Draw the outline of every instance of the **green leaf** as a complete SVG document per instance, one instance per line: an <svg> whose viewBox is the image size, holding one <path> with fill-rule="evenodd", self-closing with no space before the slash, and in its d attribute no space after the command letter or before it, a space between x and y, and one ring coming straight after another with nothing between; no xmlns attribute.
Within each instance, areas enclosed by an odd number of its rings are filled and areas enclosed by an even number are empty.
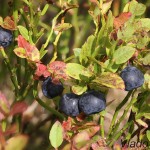
<svg viewBox="0 0 150 150"><path fill-rule="evenodd" d="M150 53L149 53L142 59L142 63L145 65L150 65Z"/></svg>
<svg viewBox="0 0 150 150"><path fill-rule="evenodd" d="M102 13L105 14L107 13L110 8L113 1L114 0L108 0L102 4Z"/></svg>
<svg viewBox="0 0 150 150"><path fill-rule="evenodd" d="M150 141L150 130L147 130L146 133L146 135L149 141Z"/></svg>
<svg viewBox="0 0 150 150"><path fill-rule="evenodd" d="M28 30L24 27L20 25L18 26L17 26L19 30L19 31L23 37L27 40L29 40L29 37Z"/></svg>
<svg viewBox="0 0 150 150"><path fill-rule="evenodd" d="M150 74L146 73L144 76L144 81L143 88L146 90L150 90Z"/></svg>
<svg viewBox="0 0 150 150"><path fill-rule="evenodd" d="M26 52L27 51L23 48L19 47L20 48L16 48L15 47L14 52L18 57L22 58L26 58L27 57Z"/></svg>
<svg viewBox="0 0 150 150"><path fill-rule="evenodd" d="M80 75L83 75L90 78L93 74L87 69L83 66L79 64L75 63L68 63L66 66L66 74L75 79L81 80Z"/></svg>
<svg viewBox="0 0 150 150"><path fill-rule="evenodd" d="M123 40L127 42L133 39L133 35L135 31L135 27L133 23L128 22L127 24L126 22L126 26L125 26L121 29L118 30L117 35L118 39L119 39Z"/></svg>
<svg viewBox="0 0 150 150"><path fill-rule="evenodd" d="M49 134L49 139L51 143L52 146L56 149L57 148L62 144L63 140L63 128L60 122L58 121L56 121L52 127Z"/></svg>
<svg viewBox="0 0 150 150"><path fill-rule="evenodd" d="M45 14L47 11L49 7L49 4L46 4L43 9L41 13L41 16L45 15Z"/></svg>
<svg viewBox="0 0 150 150"><path fill-rule="evenodd" d="M92 36L89 36L87 40L82 47L80 54L80 55L79 59L81 63L87 63L88 59L88 58L86 57L91 56L95 49L95 36L91 35Z"/></svg>
<svg viewBox="0 0 150 150"><path fill-rule="evenodd" d="M146 128L148 127L148 124L142 120L141 119L137 119L136 122L140 125Z"/></svg>
<svg viewBox="0 0 150 150"><path fill-rule="evenodd" d="M56 31L60 31L61 32L68 29L72 27L73 26L69 23L63 23L58 25L56 26L55 26L54 30Z"/></svg>
<svg viewBox="0 0 150 150"><path fill-rule="evenodd" d="M87 86L83 84L78 84L80 85L73 85L72 88L73 93L78 94L76 95L81 95L82 94L87 90Z"/></svg>
<svg viewBox="0 0 150 150"><path fill-rule="evenodd" d="M77 57L80 56L81 50L81 48L74 48L73 51L74 51L74 55Z"/></svg>
<svg viewBox="0 0 150 150"><path fill-rule="evenodd" d="M135 48L128 46L124 46L122 47L121 47L115 51L113 58L116 64L121 64L126 62L132 57L135 52Z"/></svg>
<svg viewBox="0 0 150 150"><path fill-rule="evenodd" d="M138 29L142 28L146 31L149 31L150 29L150 19L148 18L141 18L143 19L139 19L136 23L137 24L137 28L140 28Z"/></svg>
<svg viewBox="0 0 150 150"><path fill-rule="evenodd" d="M125 88L124 82L120 76L114 73L106 72L100 75L101 76L95 77L97 78L92 81L92 82L97 84L101 86L105 86L109 88L126 89Z"/></svg>
<svg viewBox="0 0 150 150"><path fill-rule="evenodd" d="M105 63L104 63L106 65L106 68L108 68L110 71L112 71L114 74L118 69L120 65L119 64L112 64L111 66L109 66L110 65L110 59L108 59L107 61L105 61ZM108 66L109 66L109 67Z"/></svg>
<svg viewBox="0 0 150 150"><path fill-rule="evenodd" d="M149 44L149 39L148 35L145 35L143 38L143 35L138 35L140 36L137 36L138 41L136 45L138 47L136 48L143 49Z"/></svg>
<svg viewBox="0 0 150 150"><path fill-rule="evenodd" d="M143 4L139 3L135 0L132 0L130 3L129 8L129 12L130 12L136 16L142 16L140 15L144 14L145 10L146 10L146 6Z"/></svg>

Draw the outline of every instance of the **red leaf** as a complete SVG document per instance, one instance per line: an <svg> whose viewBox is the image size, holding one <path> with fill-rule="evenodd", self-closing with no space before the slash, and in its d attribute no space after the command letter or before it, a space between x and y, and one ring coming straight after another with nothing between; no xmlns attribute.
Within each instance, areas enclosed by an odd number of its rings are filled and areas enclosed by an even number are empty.
<svg viewBox="0 0 150 150"><path fill-rule="evenodd" d="M89 132L83 131L74 136L73 141L73 147L76 149L80 149L84 147L88 149L89 147L88 142L90 139L90 137L88 133Z"/></svg>
<svg viewBox="0 0 150 150"><path fill-rule="evenodd" d="M64 131L68 131L71 130L72 126L72 121L73 121L71 117L70 118L69 116L67 121L63 121L62 126L64 130Z"/></svg>
<svg viewBox="0 0 150 150"><path fill-rule="evenodd" d="M50 76L50 72L48 71L47 66L43 65L45 64L36 63L36 66L37 68L35 72L35 79L39 80L37 79L40 79L38 78L42 76L46 78L46 77Z"/></svg>
<svg viewBox="0 0 150 150"><path fill-rule="evenodd" d="M114 26L117 30L118 29L126 23L124 22L127 22L131 16L132 14L129 12L124 12L122 13L117 17L114 19Z"/></svg>
<svg viewBox="0 0 150 150"><path fill-rule="evenodd" d="M11 109L10 114L11 115L13 116L14 115L22 113L26 110L28 106L27 105L25 102L18 102L14 104Z"/></svg>
<svg viewBox="0 0 150 150"><path fill-rule="evenodd" d="M49 72L50 71L54 76L53 80L58 80L62 79L67 80L69 78L65 72L66 66L66 64L64 62L60 61L55 61L51 63L48 65Z"/></svg>
<svg viewBox="0 0 150 150"><path fill-rule="evenodd" d="M18 41L18 47L24 48L26 52L27 58L28 59L31 61L38 62L40 61L40 54L38 50L35 46L35 45L30 44L28 41L27 42L25 38L22 37L24 36L19 35L17 39Z"/></svg>

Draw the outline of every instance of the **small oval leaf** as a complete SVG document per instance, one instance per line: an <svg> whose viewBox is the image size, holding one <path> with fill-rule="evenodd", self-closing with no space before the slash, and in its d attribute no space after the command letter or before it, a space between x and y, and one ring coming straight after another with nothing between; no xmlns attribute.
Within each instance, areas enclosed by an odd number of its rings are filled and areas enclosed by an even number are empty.
<svg viewBox="0 0 150 150"><path fill-rule="evenodd" d="M49 139L51 143L51 145L55 148L57 148L62 144L63 140L63 128L60 122L58 121L56 121L52 127L49 134Z"/></svg>
<svg viewBox="0 0 150 150"><path fill-rule="evenodd" d="M124 63L130 59L133 55L135 52L135 48L128 46L125 46L121 47L115 51L114 56L115 57L113 57L116 64L120 64Z"/></svg>
<svg viewBox="0 0 150 150"><path fill-rule="evenodd" d="M16 48L15 47L14 52L18 57L22 58L26 58L27 56L26 57L26 52L24 48L18 47L20 48Z"/></svg>
<svg viewBox="0 0 150 150"><path fill-rule="evenodd" d="M23 37L27 40L29 39L28 30L24 27L20 25L18 26L17 26L19 30L19 31Z"/></svg>
<svg viewBox="0 0 150 150"><path fill-rule="evenodd" d="M75 79L81 80L80 75L83 75L87 77L91 77L93 74L89 71L87 70L89 69L87 69L83 66L79 64L75 63L68 63L66 66L66 73L71 77Z"/></svg>

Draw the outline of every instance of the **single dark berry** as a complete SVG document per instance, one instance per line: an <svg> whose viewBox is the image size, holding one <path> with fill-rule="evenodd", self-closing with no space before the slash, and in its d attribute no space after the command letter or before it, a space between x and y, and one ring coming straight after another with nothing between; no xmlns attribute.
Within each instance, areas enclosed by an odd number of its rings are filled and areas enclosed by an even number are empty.
<svg viewBox="0 0 150 150"><path fill-rule="evenodd" d="M92 90L94 91L89 91L83 94L80 98L79 103L79 107L80 111L84 112L87 116L88 115L92 114L97 113L105 109L106 105L106 102L104 94L97 91L96 91Z"/></svg>
<svg viewBox="0 0 150 150"><path fill-rule="evenodd" d="M64 112L65 114L69 116L73 116L73 117L78 115L79 114L79 110L78 106L79 96L74 94L75 93L66 93L68 94L64 94L61 98L59 103L59 107L60 111Z"/></svg>
<svg viewBox="0 0 150 150"><path fill-rule="evenodd" d="M1 26L0 29L0 46L4 47L4 48L10 45L11 41L12 43L13 36L11 31L3 28Z"/></svg>
<svg viewBox="0 0 150 150"><path fill-rule="evenodd" d="M144 82L144 76L142 72L135 67L132 66L128 66L124 69L123 69L120 75L123 80L125 84L125 90L128 91L132 90L141 86L142 86L142 85Z"/></svg>
<svg viewBox="0 0 150 150"><path fill-rule="evenodd" d="M63 87L62 83L60 82L56 84L51 81L53 80L49 77L45 79L42 85L42 91L45 97L46 95L47 98L51 98L49 99L56 97L56 96L60 96L62 93L64 88Z"/></svg>

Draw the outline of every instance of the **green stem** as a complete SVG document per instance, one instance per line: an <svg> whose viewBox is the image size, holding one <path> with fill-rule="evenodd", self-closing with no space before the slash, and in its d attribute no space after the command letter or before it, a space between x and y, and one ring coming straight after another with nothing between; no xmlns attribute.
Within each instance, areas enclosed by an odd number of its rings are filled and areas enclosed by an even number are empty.
<svg viewBox="0 0 150 150"><path fill-rule="evenodd" d="M112 135L112 130L117 118L118 114L120 110L126 103L130 97L133 91L129 91L125 98L124 99L117 107L113 116L113 118L111 122L108 134L110 136L111 133Z"/></svg>
<svg viewBox="0 0 150 150"><path fill-rule="evenodd" d="M130 108L137 100L137 98L133 97L129 104L127 105L125 109L123 114L116 124L114 128L113 127L113 134L112 133L109 138L109 139L113 138L113 135L114 134L116 133L119 127L121 122L124 120L127 115L128 112Z"/></svg>
<svg viewBox="0 0 150 150"><path fill-rule="evenodd" d="M104 129L104 114L105 112L104 111L100 113L100 133L102 138L106 137L105 136Z"/></svg>
<svg viewBox="0 0 150 150"><path fill-rule="evenodd" d="M19 0L13 0L13 15L15 26L17 26L18 18L19 18L18 15L18 4L20 3ZM20 84L21 82L21 60L18 56L17 58L17 71L16 69L18 83ZM17 30L15 31L14 32L14 39L18 37L18 30ZM16 42L15 43L16 45Z"/></svg>
<svg viewBox="0 0 150 150"><path fill-rule="evenodd" d="M60 118L62 120L64 120L65 119L63 115L54 109L48 106L47 107L47 103L46 105L39 97L36 97L35 100L43 107L52 113L56 116Z"/></svg>
<svg viewBox="0 0 150 150"><path fill-rule="evenodd" d="M20 9L20 12L24 21L27 28L29 31L29 22L26 15L24 13L23 9Z"/></svg>
<svg viewBox="0 0 150 150"><path fill-rule="evenodd" d="M17 96L19 88L15 73L14 72L10 64L10 62L7 55L2 47L1 49L0 47L0 51L3 57L4 57L4 61L10 73L11 79L11 80L15 88L15 92Z"/></svg>
<svg viewBox="0 0 150 150"><path fill-rule="evenodd" d="M45 43L42 48L43 49L45 49L48 45L51 39L52 35L54 31L54 26L55 28L57 18L62 14L64 13L64 10L61 10L56 16L53 20L52 23L52 27L47 39Z"/></svg>
<svg viewBox="0 0 150 150"><path fill-rule="evenodd" d="M127 128L133 124L133 121L126 123L126 125L113 137L112 141L107 144L109 147L113 146L114 142L116 142L118 139Z"/></svg>
<svg viewBox="0 0 150 150"><path fill-rule="evenodd" d="M55 61L57 58L57 45L59 40L62 33L63 32L59 32L54 42L53 41L54 49L54 54L52 60L51 58L51 62Z"/></svg>

